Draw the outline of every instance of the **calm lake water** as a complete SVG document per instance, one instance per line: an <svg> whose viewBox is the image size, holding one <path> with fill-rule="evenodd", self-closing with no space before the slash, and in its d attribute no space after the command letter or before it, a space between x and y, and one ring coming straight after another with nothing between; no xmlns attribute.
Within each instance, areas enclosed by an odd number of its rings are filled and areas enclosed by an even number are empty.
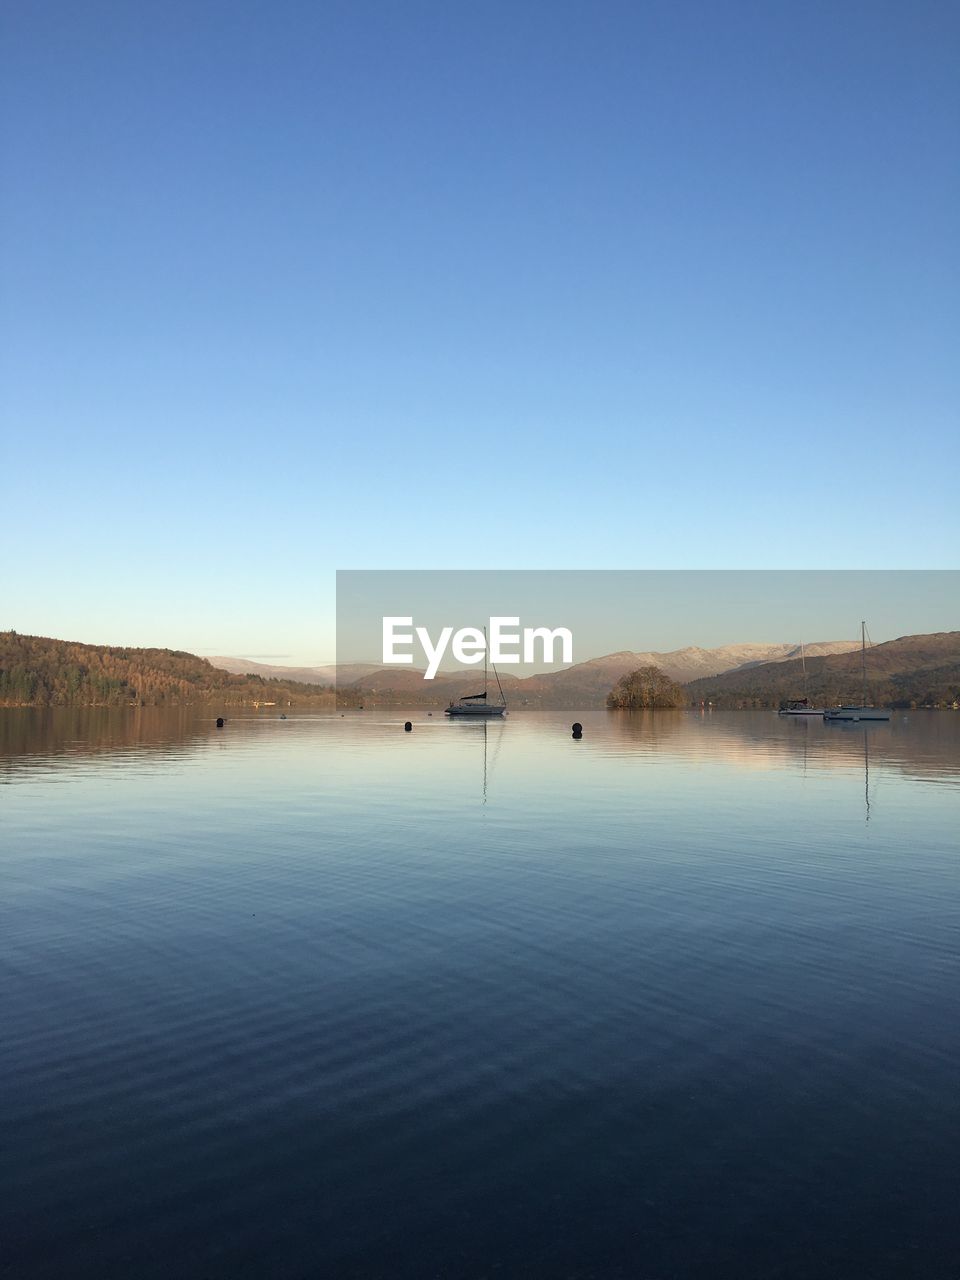
<svg viewBox="0 0 960 1280"><path fill-rule="evenodd" d="M18 1277L202 1277L471 1278L955 1278L960 1272L960 714L899 712L890 724L844 727L756 713L580 714L586 735L570 740L571 712L524 714L485 727L416 714L354 713L348 717L233 713L223 731L193 713L0 712L0 1052L2 1103L0 1274Z"/></svg>

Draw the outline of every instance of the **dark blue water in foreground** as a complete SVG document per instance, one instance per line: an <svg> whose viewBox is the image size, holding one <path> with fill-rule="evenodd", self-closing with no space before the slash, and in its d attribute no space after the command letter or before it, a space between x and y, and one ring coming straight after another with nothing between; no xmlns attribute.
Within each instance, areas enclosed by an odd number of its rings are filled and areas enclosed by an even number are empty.
<svg viewBox="0 0 960 1280"><path fill-rule="evenodd" d="M411 735L398 717L233 717L222 732L189 715L40 713L0 712L0 1010L2 1110L0 1273L18 1277L128 1277L639 1278L956 1277L960 1272L960 850L960 715L917 712L868 729L781 720L767 713L584 716L585 740L570 741L569 715L520 715L486 728L418 716Z"/></svg>

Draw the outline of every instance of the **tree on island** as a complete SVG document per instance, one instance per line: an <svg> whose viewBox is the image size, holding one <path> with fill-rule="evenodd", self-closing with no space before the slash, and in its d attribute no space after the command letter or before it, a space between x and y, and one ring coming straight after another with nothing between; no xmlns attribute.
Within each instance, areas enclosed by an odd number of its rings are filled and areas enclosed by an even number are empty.
<svg viewBox="0 0 960 1280"><path fill-rule="evenodd" d="M673 708L686 706L690 699L685 689L667 676L657 667L653 665L640 668L622 677L607 697L606 704L610 709Z"/></svg>

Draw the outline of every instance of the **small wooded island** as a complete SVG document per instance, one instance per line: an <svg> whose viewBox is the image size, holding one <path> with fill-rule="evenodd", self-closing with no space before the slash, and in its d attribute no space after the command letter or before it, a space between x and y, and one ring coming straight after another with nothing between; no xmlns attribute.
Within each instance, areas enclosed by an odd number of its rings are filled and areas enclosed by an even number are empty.
<svg viewBox="0 0 960 1280"><path fill-rule="evenodd" d="M609 709L656 709L685 707L691 699L683 686L672 680L657 667L652 665L638 668L622 677L607 697L606 704Z"/></svg>

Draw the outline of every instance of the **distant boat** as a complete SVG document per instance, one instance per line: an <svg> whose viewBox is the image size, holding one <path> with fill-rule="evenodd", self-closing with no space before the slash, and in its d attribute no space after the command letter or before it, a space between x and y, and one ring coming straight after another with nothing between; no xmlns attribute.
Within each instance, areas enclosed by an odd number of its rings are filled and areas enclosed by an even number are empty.
<svg viewBox="0 0 960 1280"><path fill-rule="evenodd" d="M842 705L839 707L827 709L822 713L825 721L890 721L892 713L887 709L861 705Z"/></svg>
<svg viewBox="0 0 960 1280"><path fill-rule="evenodd" d="M806 693L807 689L807 675L805 665L804 647L802 641L800 647L801 653L802 675L804 698L791 700L779 709L778 714L786 716L815 716L822 717L824 713L823 708L810 706Z"/></svg>
<svg viewBox="0 0 960 1280"><path fill-rule="evenodd" d="M486 627L484 627L484 687L482 692L463 696L456 702L451 702L445 710L445 715L451 718L479 718L502 717L506 714L507 708L506 702L495 664L493 668L496 676L500 697L500 703L488 703L487 676L487 638Z"/></svg>
<svg viewBox="0 0 960 1280"><path fill-rule="evenodd" d="M866 623L861 621L861 703L856 705L843 705L823 711L824 721L889 721L892 715L889 710L868 705L866 701Z"/></svg>
<svg viewBox="0 0 960 1280"><path fill-rule="evenodd" d="M821 717L825 714L823 708L810 706L807 699L800 699L792 700L784 707L779 708L778 714L782 716L812 716Z"/></svg>

